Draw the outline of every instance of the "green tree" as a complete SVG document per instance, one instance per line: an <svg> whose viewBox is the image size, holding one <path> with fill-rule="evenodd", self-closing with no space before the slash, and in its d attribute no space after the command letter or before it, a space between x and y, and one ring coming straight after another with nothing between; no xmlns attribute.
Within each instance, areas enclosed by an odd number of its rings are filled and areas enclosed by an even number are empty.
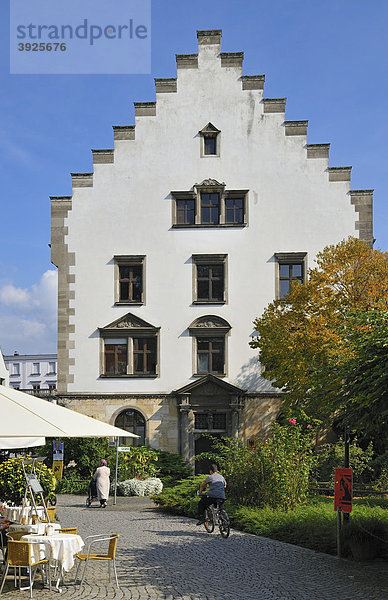
<svg viewBox="0 0 388 600"><path fill-rule="evenodd" d="M254 323L258 335L251 343L252 347L260 349L260 361L264 368L263 376L285 392L285 403L293 412L297 409L331 424L334 414L345 411L346 405L353 404L352 409L346 413L353 426L357 426L357 419L372 409L378 415L386 392L386 381L381 372L384 368L380 360L385 348L373 342L372 314L380 324L379 330L383 337L386 331L382 323L388 308L388 252L370 249L366 243L354 238L349 238L336 245L326 247L316 258L317 266L309 272L308 280L304 285L293 284L288 295L281 300L274 300ZM371 383L378 369L380 376L378 380L374 379L373 393L362 392L361 380L366 368ZM368 354L368 366L363 365ZM365 323L366 313L371 320ZM351 378L349 369L353 369Z"/></svg>

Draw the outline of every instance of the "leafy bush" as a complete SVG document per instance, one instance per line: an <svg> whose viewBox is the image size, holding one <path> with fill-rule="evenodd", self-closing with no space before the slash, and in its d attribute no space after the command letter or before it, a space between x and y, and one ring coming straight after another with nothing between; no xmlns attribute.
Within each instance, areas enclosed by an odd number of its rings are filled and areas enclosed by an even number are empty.
<svg viewBox="0 0 388 600"><path fill-rule="evenodd" d="M55 489L56 493L69 494L87 494L90 482L90 478L86 480L87 479L81 479L74 469L67 469L66 473L66 477L62 478L61 480L57 480Z"/></svg>
<svg viewBox="0 0 388 600"><path fill-rule="evenodd" d="M20 505L24 496L26 485L26 481L23 471L22 462L30 456L13 458L3 461L0 465L0 498ZM47 497L54 491L55 481L52 470L47 467L43 464L40 473L40 482L44 492L44 496ZM31 473L32 465L25 465L26 473ZM26 496L30 499L30 493Z"/></svg>
<svg viewBox="0 0 388 600"><path fill-rule="evenodd" d="M199 501L199 498L196 493L205 478L205 475L200 475L198 476L191 476L183 480L177 482L174 487L165 488L163 492L153 497L154 502L168 512L175 514L183 514L189 516L197 516L197 505Z"/></svg>
<svg viewBox="0 0 388 600"><path fill-rule="evenodd" d="M333 509L333 500L320 497L314 497L309 499L307 504L298 505L288 511L280 508L238 506L227 499L226 508L233 527L246 532L309 548L319 552L336 554L336 514ZM196 492L205 476L201 475L177 483L174 487L165 489L153 499L163 510L170 513L196 517L198 498ZM375 517L382 524L384 528L388 528L388 500L367 498L368 500L359 499L354 504L351 522L365 524ZM385 544L385 553L388 549Z"/></svg>
<svg viewBox="0 0 388 600"><path fill-rule="evenodd" d="M334 486L334 468L344 466L345 452L345 445L343 439L340 438L335 444L325 444L317 448L316 452L317 462L314 474L319 481L330 481ZM373 446L372 441L365 450L360 447L356 439L350 443L349 448L350 465L353 470L353 477L355 482L362 483L370 479L373 472Z"/></svg>
<svg viewBox="0 0 388 600"><path fill-rule="evenodd" d="M290 419L289 423L283 426L278 423L272 424L271 435L268 440L259 442L256 448L247 447L241 440L226 438L217 439L212 437L213 447L213 452L200 454L198 458L207 458L218 464L227 481L227 496L236 504L250 506L269 506L288 509L305 500L308 491L309 473L314 463L312 455L310 435L305 434L307 430L296 424L295 419Z"/></svg>
<svg viewBox="0 0 388 600"><path fill-rule="evenodd" d="M192 470L185 462L183 458L180 454L171 453L166 451L157 451L158 459L158 475L162 481L164 486L174 485L178 481L192 476Z"/></svg>
<svg viewBox="0 0 388 600"><path fill-rule="evenodd" d="M141 477L142 479L152 477L157 474L158 471L156 463L158 462L158 452L146 446L132 446L129 452L119 453L118 476L118 480L123 481L129 479Z"/></svg>
<svg viewBox="0 0 388 600"><path fill-rule="evenodd" d="M125 496L148 496L161 493L163 488L162 482L159 478L155 478L141 479L137 478L131 479L124 481L118 483L117 488L119 494Z"/></svg>

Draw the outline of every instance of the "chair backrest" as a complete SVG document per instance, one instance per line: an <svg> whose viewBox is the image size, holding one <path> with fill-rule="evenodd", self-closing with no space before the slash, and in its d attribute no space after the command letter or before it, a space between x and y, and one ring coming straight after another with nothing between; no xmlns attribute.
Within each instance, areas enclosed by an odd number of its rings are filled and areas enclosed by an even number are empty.
<svg viewBox="0 0 388 600"><path fill-rule="evenodd" d="M8 539L14 541L18 541L20 540L22 536L26 535L26 531L11 531L7 533L7 535Z"/></svg>
<svg viewBox="0 0 388 600"><path fill-rule="evenodd" d="M108 555L107 553L108 558L113 559L115 558L117 545L119 536L119 534L115 533L111 534L109 544L108 551Z"/></svg>
<svg viewBox="0 0 388 600"><path fill-rule="evenodd" d="M77 527L71 527L67 528L61 528L59 531L59 533L65 533L77 535L78 531Z"/></svg>
<svg viewBox="0 0 388 600"><path fill-rule="evenodd" d="M8 543L8 555L7 559L10 566L26 566L31 565L31 548L28 542L22 541L14 541L10 540Z"/></svg>
<svg viewBox="0 0 388 600"><path fill-rule="evenodd" d="M55 513L56 511L55 507L46 507L46 508L48 515L49 518L51 522L54 521L55 517ZM42 522L47 522L45 516L43 520L42 518Z"/></svg>

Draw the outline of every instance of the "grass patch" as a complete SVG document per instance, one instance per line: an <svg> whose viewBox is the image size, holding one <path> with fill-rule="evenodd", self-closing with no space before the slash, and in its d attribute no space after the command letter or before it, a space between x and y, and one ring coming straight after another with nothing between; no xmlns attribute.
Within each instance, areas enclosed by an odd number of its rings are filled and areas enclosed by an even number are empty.
<svg viewBox="0 0 388 600"><path fill-rule="evenodd" d="M310 497L307 503L298 506L291 510L286 511L279 509L236 506L227 501L226 506L233 527L246 532L305 547L317 551L336 555L336 515L333 498L319 497ZM176 486L165 490L153 499L165 511L175 514L181 514L192 517L196 517L198 498L195 493L205 476L201 475L178 482ZM369 521L380 521L388 528L388 499L376 498L368 498L354 499L353 510L350 518L356 525L358 520L361 525L367 529ZM386 555L388 551L388 538L383 546L382 552Z"/></svg>

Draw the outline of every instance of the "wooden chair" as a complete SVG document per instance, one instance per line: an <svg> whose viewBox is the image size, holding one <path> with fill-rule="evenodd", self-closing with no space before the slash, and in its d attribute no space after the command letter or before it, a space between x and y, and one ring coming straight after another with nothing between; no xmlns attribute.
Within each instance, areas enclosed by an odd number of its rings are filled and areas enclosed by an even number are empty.
<svg viewBox="0 0 388 600"><path fill-rule="evenodd" d="M6 534L9 541L20 541L22 536L26 535L26 531L11 531Z"/></svg>
<svg viewBox="0 0 388 600"><path fill-rule="evenodd" d="M108 567L109 581L111 581L111 572L110 565L113 564L114 573L117 587L119 588L119 584L117 574L115 558L119 534L114 533L109 535L100 535L88 536L85 540L85 545L87 549L86 553L77 554L76 557L79 561L76 571L74 583L76 585L78 571L82 561L85 565L80 585L82 585L84 581L87 568L90 561L108 561ZM91 552L92 546L102 542L109 542L108 549L106 554Z"/></svg>
<svg viewBox="0 0 388 600"><path fill-rule="evenodd" d="M56 510L55 507L52 507L46 506L46 508L50 522L53 522L55 519L55 514ZM47 520L45 516L45 514L41 520L41 522L47 523Z"/></svg>
<svg viewBox="0 0 388 600"><path fill-rule="evenodd" d="M2 593L9 567L13 567L15 571L15 588L16 586L16 571L18 568L19 576L19 590L26 589L30 589L30 598L32 598L32 589L37 568L43 565L47 566L49 569L49 559L45 558L35 562L32 560L31 551L32 544L40 544L37 542L30 542L9 540L8 545L7 561L0 589L0 594ZM21 588L21 568L27 568L29 577L29 584L28 588ZM49 586L51 592L51 580L50 575L48 572ZM44 584L43 571L42 571L42 579Z"/></svg>
<svg viewBox="0 0 388 600"><path fill-rule="evenodd" d="M71 527L67 528L61 528L59 531L59 533L65 533L77 535L78 531L77 527Z"/></svg>

